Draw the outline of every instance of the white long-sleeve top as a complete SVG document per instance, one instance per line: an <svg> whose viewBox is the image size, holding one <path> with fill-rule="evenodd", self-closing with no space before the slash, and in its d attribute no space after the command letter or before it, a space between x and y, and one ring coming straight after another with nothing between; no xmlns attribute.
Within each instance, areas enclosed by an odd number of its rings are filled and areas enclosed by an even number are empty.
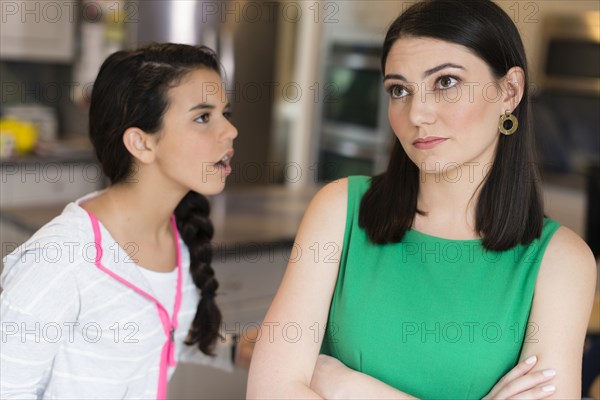
<svg viewBox="0 0 600 400"><path fill-rule="evenodd" d="M3 291L0 297L0 399L156 399L161 353L165 340L165 333L154 302L142 296L95 266L96 253L92 227L88 213L78 205L96 194L92 194L67 205L61 214L43 227L27 241L4 259L4 268L0 281ZM232 368L229 346L222 342L216 349L217 356L212 358L183 343L195 314L199 296L189 272L189 251L180 238L182 270L182 297L175 337L175 360L191 359L195 362L228 370ZM103 253L102 265L151 295L153 290L139 268L100 223ZM169 368L169 379L175 369Z"/></svg>

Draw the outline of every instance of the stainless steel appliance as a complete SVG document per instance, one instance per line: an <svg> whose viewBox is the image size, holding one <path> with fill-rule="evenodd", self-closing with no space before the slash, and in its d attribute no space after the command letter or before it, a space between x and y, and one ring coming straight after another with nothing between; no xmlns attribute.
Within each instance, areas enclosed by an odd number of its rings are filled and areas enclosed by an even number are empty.
<svg viewBox="0 0 600 400"><path fill-rule="evenodd" d="M270 164L269 155L272 139L273 92L277 85L276 72L278 27L281 22L280 2L268 2L175 0L140 0L134 2L137 13L137 22L128 26L131 47L154 42L170 42L207 45L217 52L226 71L227 90L233 113L233 122L240 133L235 143L236 153L232 163L233 173L228 179L228 186L263 183L272 183L273 178L269 173Z"/></svg>
<svg viewBox="0 0 600 400"><path fill-rule="evenodd" d="M346 43L340 40L331 42L325 51L326 55L322 77L324 94L323 103L318 115L319 120L318 127L320 135L319 158L319 180L327 181L354 174L372 175L383 171L386 166L392 138L387 116L387 103L386 94L383 88L380 67L380 59L381 49L380 44L368 44Z"/></svg>

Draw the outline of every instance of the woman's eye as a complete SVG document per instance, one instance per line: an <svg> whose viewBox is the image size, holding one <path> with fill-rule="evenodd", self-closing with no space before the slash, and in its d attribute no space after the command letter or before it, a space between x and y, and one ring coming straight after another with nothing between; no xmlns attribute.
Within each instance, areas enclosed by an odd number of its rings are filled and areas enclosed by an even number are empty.
<svg viewBox="0 0 600 400"><path fill-rule="evenodd" d="M451 76L442 76L442 77L438 79L438 87L441 89L447 89L453 87L458 83L457 79Z"/></svg>
<svg viewBox="0 0 600 400"><path fill-rule="evenodd" d="M224 113L223 111L223 116L228 120L230 120L232 116L232 112L230 111L225 111Z"/></svg>
<svg viewBox="0 0 600 400"><path fill-rule="evenodd" d="M391 85L387 90L391 98L395 99L404 97L409 94L408 90L404 87L400 85Z"/></svg>
<svg viewBox="0 0 600 400"><path fill-rule="evenodd" d="M200 123L208 123L210 114L206 113L205 113L196 118L194 121Z"/></svg>

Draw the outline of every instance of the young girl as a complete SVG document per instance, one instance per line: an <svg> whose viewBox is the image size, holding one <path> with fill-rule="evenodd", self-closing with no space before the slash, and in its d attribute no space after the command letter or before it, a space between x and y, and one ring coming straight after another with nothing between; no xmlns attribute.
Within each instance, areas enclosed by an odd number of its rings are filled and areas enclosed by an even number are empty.
<svg viewBox="0 0 600 400"><path fill-rule="evenodd" d="M230 161L237 132L229 120L229 107L220 75L220 65L214 53L206 47L174 44L156 44L134 51L120 51L111 55L102 65L93 89L90 112L90 136L98 159L111 184L105 191L88 195L66 206L62 214L43 227L28 241L4 260L1 303L2 331L0 398L75 398L80 399L165 398L168 380L183 351L189 346L194 346L207 355L205 363L227 367L231 355L224 346L217 346L221 316L214 300L218 284L211 266L211 238L214 230L208 217L209 205L205 196L220 193L231 170Z"/></svg>
<svg viewBox="0 0 600 400"><path fill-rule="evenodd" d="M383 84L389 95L388 119L397 138L386 173L375 177L351 177L327 185L310 204L296 238L296 247L336 249L337 262L331 263L331 252L318 261L306 256L291 262L265 320L265 328L281 327L271 335L264 334L256 345L249 376L248 397L253 399L382 398L472 399L543 398L571 399L580 397L581 363L584 338L593 300L596 270L593 256L586 244L570 230L545 217L532 156L533 140L528 121L528 87L526 59L519 33L509 17L492 1L429 0L414 5L392 23L382 47ZM291 335L284 328L294 325Z"/></svg>

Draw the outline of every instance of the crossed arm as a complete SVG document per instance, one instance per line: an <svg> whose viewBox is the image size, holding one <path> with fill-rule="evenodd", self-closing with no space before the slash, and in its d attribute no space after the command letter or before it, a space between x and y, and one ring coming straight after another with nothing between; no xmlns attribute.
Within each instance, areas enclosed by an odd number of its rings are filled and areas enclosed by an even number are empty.
<svg viewBox="0 0 600 400"><path fill-rule="evenodd" d="M333 263L323 259L315 260L312 256L296 257L289 264L281 285L264 320L263 332L275 332L268 335L263 334L256 344L249 373L247 399L283 399L362 398L413 399L415 398L367 375L351 370L335 359L319 354L338 271L338 262ZM530 319L539 329L536 335L538 343L526 343L522 349L521 362L492 388L486 399L515 398L539 399L544 398L580 398L580 373L583 342L593 300L596 270L593 256L583 241L566 228L560 228L552 239L542 262L536 286ZM321 246L332 242L338 250L333 258L340 261L347 210L347 180L340 180L326 186L311 202L296 237L296 247L305 250L316 243ZM275 329L285 327L287 323L295 326L302 335L291 340ZM524 361L532 355L538 356L532 364ZM556 372L555 376L544 372L550 368Z"/></svg>

